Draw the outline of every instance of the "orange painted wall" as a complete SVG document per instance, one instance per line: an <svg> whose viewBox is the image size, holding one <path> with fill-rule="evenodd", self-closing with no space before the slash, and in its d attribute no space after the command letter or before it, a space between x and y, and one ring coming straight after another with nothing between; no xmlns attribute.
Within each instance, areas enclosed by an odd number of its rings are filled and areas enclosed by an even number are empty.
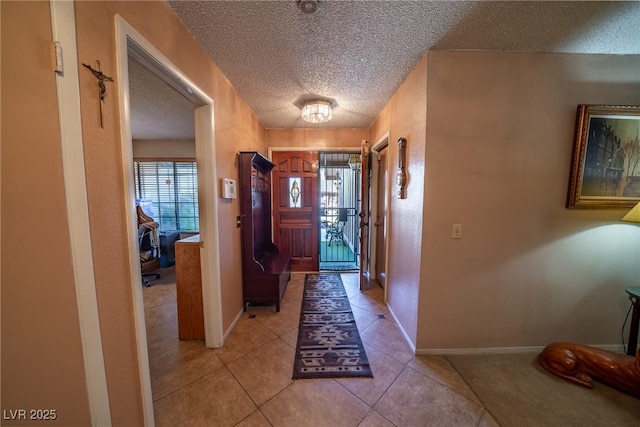
<svg viewBox="0 0 640 427"><path fill-rule="evenodd" d="M621 211L566 211L564 205L576 103L640 103L639 57L461 52L432 52L419 63L368 130L266 130L163 2L76 2L79 62L101 62L102 71L113 76L115 68L114 14L119 13L215 101L217 176L237 178L237 151L285 147L358 147L362 138L374 142L389 131L391 164L397 165L397 138L408 138L408 199L397 199L390 186L389 303L410 340L422 349L541 345L554 338L568 338L591 344L615 344L628 302L622 290L638 277L638 227L618 224ZM54 77L50 67L51 32L48 2L4 2L0 2L2 25L2 232L2 409L25 407L57 407L60 425L86 425L89 417L85 386L65 205ZM104 130L99 125L95 78L80 66L82 118L94 266L113 425L141 425L142 418L128 261L127 257L117 92L118 79L109 85L104 110ZM234 217L240 212L237 201L219 202L224 329L228 328L241 308L240 240ZM451 222L464 223L463 241L451 241ZM26 160L37 166L38 175L20 167ZM519 162L524 166L499 169Z"/></svg>
<svg viewBox="0 0 640 427"><path fill-rule="evenodd" d="M298 147L311 147L315 149L350 148L349 147L359 148L363 140L368 138L368 129L341 129L322 128L318 129L266 129L266 143L268 148L272 149L276 149Z"/></svg>
<svg viewBox="0 0 640 427"><path fill-rule="evenodd" d="M571 341L592 345L620 345L620 331L630 303L623 288L636 284L640 271L640 228L619 222L626 210L570 210L565 208L570 169L577 104L640 105L640 55L567 55L532 53L432 51L428 55L426 175L418 348L435 350L442 349L542 346L554 341ZM463 224L463 238L455 241L451 238L453 223Z"/></svg>
<svg viewBox="0 0 640 427"><path fill-rule="evenodd" d="M49 2L12 2L0 1L2 53L1 84L2 90L1 103L2 119L1 140L2 224L1 228L2 302L1 310L2 340L1 364L2 378L2 397L3 425L42 425L79 426L90 425L90 418L80 335L65 199L60 131L58 122L56 85L51 60L51 23ZM52 421L10 420L10 409L52 409L56 411L56 419Z"/></svg>
<svg viewBox="0 0 640 427"><path fill-rule="evenodd" d="M374 143L390 131L391 164L397 165L397 139L404 136L408 141L410 181L407 200L396 199L391 188L390 245L388 264L388 302L407 336L419 351L438 352L460 349L544 346L551 341L564 340L616 347L628 303L624 289L638 277L639 228L618 222L625 212L613 210L566 210L565 205L577 104L639 105L640 101L640 56L588 55L435 51L427 54L387 104L371 128L370 142ZM451 229L453 223L463 223L463 240L452 240Z"/></svg>
<svg viewBox="0 0 640 427"><path fill-rule="evenodd" d="M84 67L80 69L81 106L91 231L94 255L95 274L112 419L116 425L140 425L142 419L134 329L131 283L136 281L129 278L125 226L126 203L124 198L117 88L115 33L114 15L119 14L161 52L214 101L217 177L237 177L236 153L240 150L265 150L264 130L246 104L242 101L228 81L187 31L164 2L76 2L76 15L79 62L93 64L100 59L102 72L115 77L115 83L107 83L107 96L104 106L104 128L100 127L95 78ZM219 230L221 267L223 326L226 331L242 308L239 231L235 226L235 218L239 213L238 200L219 202Z"/></svg>
<svg viewBox="0 0 640 427"><path fill-rule="evenodd" d="M373 145L389 132L390 182L387 186L389 204L387 221L388 229L387 274L387 301L408 339L415 345L419 310L418 299L420 292L420 276L422 245L421 224L423 224L423 202L425 168L426 114L426 86L427 55L416 66L385 107L370 129L370 141ZM407 139L406 154L406 170L409 178L406 188L406 198L400 200L397 196L397 186L394 178L397 171L399 149L397 142L399 138Z"/></svg>

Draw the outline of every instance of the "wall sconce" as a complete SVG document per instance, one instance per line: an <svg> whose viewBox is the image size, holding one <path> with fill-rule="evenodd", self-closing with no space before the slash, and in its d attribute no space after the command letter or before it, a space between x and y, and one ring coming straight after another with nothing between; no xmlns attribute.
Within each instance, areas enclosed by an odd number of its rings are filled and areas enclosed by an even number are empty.
<svg viewBox="0 0 640 427"><path fill-rule="evenodd" d="M396 175L396 182L399 187L398 192L398 198L402 199L406 198L406 186L407 182L406 167L406 146L407 140L404 138L399 138L398 142L399 150L399 158L398 171Z"/></svg>

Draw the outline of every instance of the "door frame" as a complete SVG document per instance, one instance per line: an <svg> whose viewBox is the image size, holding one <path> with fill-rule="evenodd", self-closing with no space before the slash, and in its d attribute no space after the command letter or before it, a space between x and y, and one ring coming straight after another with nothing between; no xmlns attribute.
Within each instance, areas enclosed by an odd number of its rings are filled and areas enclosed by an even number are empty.
<svg viewBox="0 0 640 427"><path fill-rule="evenodd" d="M70 59L61 73L56 73L56 84L65 194L70 241L70 245L84 367L84 374L92 426L108 426L112 424L99 318L92 247L90 235L89 210L86 184L78 70L75 13L75 2L64 2L49 0L52 29L52 40L59 42L64 50L63 54Z"/></svg>
<svg viewBox="0 0 640 427"><path fill-rule="evenodd" d="M335 153L344 152L353 152L358 151L361 147L340 147L312 146L304 147L269 147L267 150L267 155L269 160L273 159L272 158L272 153L275 152L289 151L294 152L298 151L301 152L337 152Z"/></svg>
<svg viewBox="0 0 640 427"><path fill-rule="evenodd" d="M135 329L145 424L153 425L153 402L151 388L142 288L139 278L141 274L138 258L137 219L135 204L135 183L133 171L133 153L130 120L129 95L128 56L132 54L156 75L184 95L194 103L196 161L198 165L198 187L201 251L200 250L205 338L205 345L210 348L221 347L224 339L222 321L220 266L219 248L217 195L215 167L214 111L213 101L176 66L120 16L115 15L116 53L119 87L123 184L123 196L125 200L129 269L132 280L131 287L133 293Z"/></svg>
<svg viewBox="0 0 640 427"><path fill-rule="evenodd" d="M267 147L267 154L268 158L271 162L273 159L273 152L317 152L318 154L322 152L333 152L338 153L345 152L354 152L360 149L357 147L337 147L315 146L309 146L301 147ZM272 213L271 221L272 233L276 232L272 227L274 227L274 219ZM319 257L319 249L318 247L318 259Z"/></svg>
<svg viewBox="0 0 640 427"><path fill-rule="evenodd" d="M391 214L390 205L390 191L392 184L390 177L392 169L390 163L391 156L389 151L387 157L387 180L386 185L387 211L385 219L385 227L387 230L387 238L385 241L385 264L387 267L387 278L389 277L388 272L388 267L390 232L389 222ZM378 210L378 200L377 189L380 178L378 162L371 161L372 172L371 183L369 189L371 200L371 216L369 219L369 223L377 218ZM369 235L371 252L370 257L370 270L369 272L371 279L377 279L377 260L376 262L378 227L370 227ZM372 145L371 152L377 156L379 152L386 148L390 150L390 132L387 132ZM387 294L388 284L389 280L384 288L385 302Z"/></svg>

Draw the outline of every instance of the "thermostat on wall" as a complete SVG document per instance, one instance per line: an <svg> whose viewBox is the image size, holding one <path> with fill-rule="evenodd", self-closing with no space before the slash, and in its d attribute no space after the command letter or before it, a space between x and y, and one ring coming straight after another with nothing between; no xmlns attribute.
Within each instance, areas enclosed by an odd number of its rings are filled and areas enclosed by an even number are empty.
<svg viewBox="0 0 640 427"><path fill-rule="evenodd" d="M237 198L237 187L236 180L228 178L222 178L221 182L222 186L222 198L233 199Z"/></svg>

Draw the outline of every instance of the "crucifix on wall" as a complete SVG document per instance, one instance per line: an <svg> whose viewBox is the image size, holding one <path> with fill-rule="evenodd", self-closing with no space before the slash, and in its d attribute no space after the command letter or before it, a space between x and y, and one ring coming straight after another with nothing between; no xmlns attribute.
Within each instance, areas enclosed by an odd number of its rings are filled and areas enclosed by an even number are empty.
<svg viewBox="0 0 640 427"><path fill-rule="evenodd" d="M106 88L105 81L113 82L113 78L106 75L100 70L100 62L101 61L97 60L97 69L95 69L89 65L83 63L82 65L91 71L94 76L98 79L99 101L100 127L104 129L103 122L103 103L106 96Z"/></svg>

